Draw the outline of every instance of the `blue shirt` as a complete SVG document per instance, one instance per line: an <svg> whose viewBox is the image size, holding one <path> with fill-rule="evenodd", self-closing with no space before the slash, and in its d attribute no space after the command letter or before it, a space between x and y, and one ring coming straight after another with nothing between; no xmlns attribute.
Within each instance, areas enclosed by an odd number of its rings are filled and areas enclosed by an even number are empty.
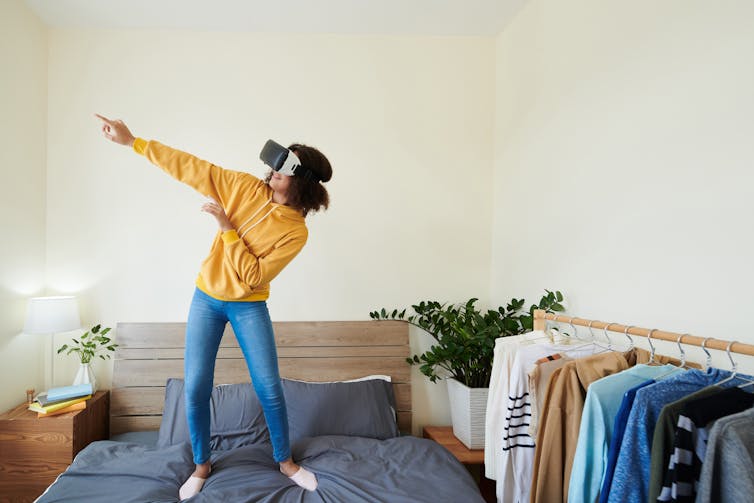
<svg viewBox="0 0 754 503"><path fill-rule="evenodd" d="M695 369L689 370L637 390L618 457L608 498L608 503L620 503L638 501L644 501L648 498L650 473L651 449L655 425L663 406L698 390L705 386L717 383L731 373L713 367L706 372ZM727 382L723 386L735 385L737 380Z"/></svg>
<svg viewBox="0 0 754 503"><path fill-rule="evenodd" d="M637 385L650 379L673 375L684 370L672 365L652 366L640 364L623 371L603 378L589 385L581 420L577 446L574 457L570 479L568 497L569 503L592 503L597 499L605 473L606 461L616 415L621 405L623 393Z"/></svg>
<svg viewBox="0 0 754 503"><path fill-rule="evenodd" d="M613 476L617 462L628 419L635 397L637 391L642 388L658 382L653 379L644 382L625 392L613 426L613 435L611 439L608 455L605 474L602 487L600 493L599 503L607 503L608 497L611 487Z"/></svg>

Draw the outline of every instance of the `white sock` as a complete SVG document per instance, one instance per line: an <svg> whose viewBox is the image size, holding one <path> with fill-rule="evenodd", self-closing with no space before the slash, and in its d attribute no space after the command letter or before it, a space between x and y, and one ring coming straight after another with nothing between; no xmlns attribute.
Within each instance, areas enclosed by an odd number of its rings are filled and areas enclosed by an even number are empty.
<svg viewBox="0 0 754 503"><path fill-rule="evenodd" d="M194 476L190 476L188 480L186 480L179 490L179 497L181 501L190 498L194 496L200 492L206 480L205 478L201 478Z"/></svg>
<svg viewBox="0 0 754 503"><path fill-rule="evenodd" d="M309 491L313 491L317 489L318 484L316 476L311 472L302 467L300 467L298 471L293 475L288 478L299 486Z"/></svg>

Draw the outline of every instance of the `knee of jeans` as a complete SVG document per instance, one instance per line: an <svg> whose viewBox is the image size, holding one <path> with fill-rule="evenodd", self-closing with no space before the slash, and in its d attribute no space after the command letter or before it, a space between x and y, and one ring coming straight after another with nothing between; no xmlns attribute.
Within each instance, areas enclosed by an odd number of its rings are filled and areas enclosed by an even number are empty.
<svg viewBox="0 0 754 503"><path fill-rule="evenodd" d="M209 384L207 384L206 380L198 378L187 378L185 381L185 387L184 391L187 403L187 404L202 403L208 401L210 398L212 390L212 380L209 380Z"/></svg>
<svg viewBox="0 0 754 503"><path fill-rule="evenodd" d="M255 390L260 399L269 402L284 401L284 396L282 386L280 383L279 379L263 379L255 383Z"/></svg>

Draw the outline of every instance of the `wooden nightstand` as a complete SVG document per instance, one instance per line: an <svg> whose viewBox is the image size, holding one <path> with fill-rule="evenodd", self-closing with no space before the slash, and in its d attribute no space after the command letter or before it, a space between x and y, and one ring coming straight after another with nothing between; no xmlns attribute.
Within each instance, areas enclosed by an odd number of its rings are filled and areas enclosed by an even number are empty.
<svg viewBox="0 0 754 503"><path fill-rule="evenodd" d="M469 470L477 481L481 493L486 502L492 503L496 503L495 486L495 482L485 477L484 464L484 449L469 450L459 439L454 436L451 426L427 426L423 428L423 437L430 439L440 444L453 454L462 464L466 465Z"/></svg>
<svg viewBox="0 0 754 503"><path fill-rule="evenodd" d="M0 502L18 502L33 501L69 466L76 454L93 441L109 439L109 391L98 391L87 403L86 409L47 418L37 418L37 413L27 410L27 404L22 404L0 416Z"/></svg>

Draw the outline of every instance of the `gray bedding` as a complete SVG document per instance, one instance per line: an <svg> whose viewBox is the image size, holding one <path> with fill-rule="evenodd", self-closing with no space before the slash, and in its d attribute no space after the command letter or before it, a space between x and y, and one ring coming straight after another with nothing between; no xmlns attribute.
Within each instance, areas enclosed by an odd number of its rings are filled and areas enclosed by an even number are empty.
<svg viewBox="0 0 754 503"><path fill-rule="evenodd" d="M316 492L308 492L298 487L281 474L273 461L269 443L242 446L226 451L214 451L212 458L213 472L201 492L189 502L328 502L332 503L369 502L433 502L471 503L483 501L470 474L447 450L432 441L408 436L381 440L359 437L337 436L320 436L300 440L293 445L293 458L317 475L320 484ZM191 474L193 468L190 444L184 443L160 449L130 442L99 441L91 444L78 455L70 467L37 501L41 503L64 502L99 502L114 503L177 502L179 485Z"/></svg>
<svg viewBox="0 0 754 503"><path fill-rule="evenodd" d="M142 444L151 447L156 447L159 437L159 433L156 429L152 431L139 431L122 433L117 435L111 436L109 440L120 442Z"/></svg>

